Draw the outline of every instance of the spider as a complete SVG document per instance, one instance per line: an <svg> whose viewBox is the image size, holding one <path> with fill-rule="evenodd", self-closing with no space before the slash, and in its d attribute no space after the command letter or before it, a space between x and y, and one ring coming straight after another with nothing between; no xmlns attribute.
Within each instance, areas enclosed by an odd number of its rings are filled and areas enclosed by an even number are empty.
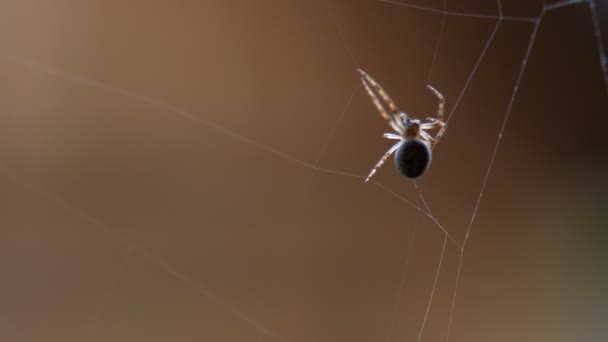
<svg viewBox="0 0 608 342"><path fill-rule="evenodd" d="M432 156L431 150L439 141L446 131L447 125L443 120L445 101L441 93L428 84L427 88L439 99L437 118L427 118L425 122L411 118L405 113L400 111L381 86L363 70L358 69L365 90L382 116L396 133L386 133L382 136L388 139L399 141L390 148L375 165L365 180L367 182L396 150L395 162L398 169L405 177L416 178L422 175L428 168L431 162ZM425 130L440 128L434 137ZM388 107L389 113L381 102L380 97ZM380 98L375 94L373 89L379 94Z"/></svg>

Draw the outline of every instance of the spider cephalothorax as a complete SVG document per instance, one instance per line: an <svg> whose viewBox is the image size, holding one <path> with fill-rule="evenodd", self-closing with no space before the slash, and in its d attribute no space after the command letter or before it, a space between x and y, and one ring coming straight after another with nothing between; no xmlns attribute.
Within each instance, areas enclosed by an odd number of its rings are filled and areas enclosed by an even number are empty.
<svg viewBox="0 0 608 342"><path fill-rule="evenodd" d="M425 122L409 118L407 114L399 110L381 86L360 68L361 80L368 94L379 111L396 133L384 133L386 139L400 140L391 147L377 163L366 178L366 183L383 164L393 152L397 151L395 158L396 165L402 174L409 178L415 178L421 176L428 168L432 159L431 149L445 133L448 125L442 121L445 103L444 97L434 88L428 84L428 89L432 91L439 100L437 118L427 118ZM440 128L433 138L427 131L435 128ZM389 111L386 110L379 98L383 100ZM377 92L380 98L375 94L373 90Z"/></svg>
<svg viewBox="0 0 608 342"><path fill-rule="evenodd" d="M415 139L419 137L420 133L420 121L418 120L413 120L408 118L404 121L405 127L405 131L404 138L409 139Z"/></svg>

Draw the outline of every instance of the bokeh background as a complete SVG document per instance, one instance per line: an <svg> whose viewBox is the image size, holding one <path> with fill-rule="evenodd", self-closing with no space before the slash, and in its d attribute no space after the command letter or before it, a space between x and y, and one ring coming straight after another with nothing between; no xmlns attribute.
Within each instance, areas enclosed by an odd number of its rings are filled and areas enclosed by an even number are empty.
<svg viewBox="0 0 608 342"><path fill-rule="evenodd" d="M596 0L602 46L598 46L587 2L547 11L542 17L520 83L517 79L535 24L525 19L541 16L543 1L407 0L407 4L428 7L434 11L369 0L290 1L283 0L129 1L0 1L0 337L2 341L387 341L447 341L499 341L602 341L608 339L608 249L608 156L607 152L608 94L597 50L608 47L608 4ZM436 112L436 99L424 88L429 82L445 94L450 121L447 136L435 149L432 167L415 183L401 177L389 161L369 184L362 179L391 143L380 136L388 128L364 93L355 71L358 66L378 80L403 110L421 119ZM481 198L481 189L507 112L509 116ZM470 227L456 290L461 245ZM499 3L504 17L496 30ZM506 110L518 83L512 110ZM438 275L426 322L424 317Z"/></svg>

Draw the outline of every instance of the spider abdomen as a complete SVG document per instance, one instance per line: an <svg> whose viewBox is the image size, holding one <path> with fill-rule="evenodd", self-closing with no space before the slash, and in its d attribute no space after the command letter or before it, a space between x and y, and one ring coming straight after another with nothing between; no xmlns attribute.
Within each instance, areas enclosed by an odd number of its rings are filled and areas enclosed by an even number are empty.
<svg viewBox="0 0 608 342"><path fill-rule="evenodd" d="M400 172L405 176L409 178L416 178L422 175L429 166L431 162L431 151L426 143L418 139L413 139L403 142L397 150L395 156L395 163Z"/></svg>

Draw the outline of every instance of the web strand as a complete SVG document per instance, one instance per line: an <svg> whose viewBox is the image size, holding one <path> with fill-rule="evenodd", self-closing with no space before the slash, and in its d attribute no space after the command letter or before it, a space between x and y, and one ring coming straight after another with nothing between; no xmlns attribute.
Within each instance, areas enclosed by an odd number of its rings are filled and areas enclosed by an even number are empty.
<svg viewBox="0 0 608 342"><path fill-rule="evenodd" d="M320 170L317 167L331 141L349 108L358 89L359 82L358 78L353 84L351 93L341 113L335 121L328 136L327 136L321 149L312 165L312 170ZM355 70L359 69L359 64L352 51L349 45L347 44L342 27L338 21L335 13L331 7L329 0L322 0L322 3L325 8L327 13L333 20L331 20L337 34L337 38L345 51L350 58L352 64Z"/></svg>
<svg viewBox="0 0 608 342"><path fill-rule="evenodd" d="M462 249L460 242L451 236L448 232L439 222L435 217L423 209L416 206L404 198L385 186L371 178L370 182L377 184L377 185L401 200L411 204L411 206L415 207L418 211L422 213L434 222L437 228L441 230L447 237L452 243Z"/></svg>
<svg viewBox="0 0 608 342"><path fill-rule="evenodd" d="M490 174L499 148L503 135L505 129L511 113L512 108L520 86L528 60L532 50L542 19L542 14L534 26L519 72L507 108L492 154L490 161L488 165L476 203L468 226L463 244L463 248L465 247L481 201Z"/></svg>
<svg viewBox="0 0 608 342"><path fill-rule="evenodd" d="M445 252L447 241L447 234L444 239L442 250L436 273L434 282L433 286L427 306L417 341L420 342L425 327L432 303L436 288L438 281Z"/></svg>
<svg viewBox="0 0 608 342"><path fill-rule="evenodd" d="M420 215L419 217L419 213L416 217L413 230L409 241L407 250L406 257L403 263L403 267L398 294L397 295L392 318L389 323L389 327L386 341L388 342L392 339L394 332L396 322L399 315L399 310L402 301L403 293L406 289L407 283L407 275L409 267L410 261L415 239L419 225Z"/></svg>
<svg viewBox="0 0 608 342"><path fill-rule="evenodd" d="M400 6L411 8L419 10L452 16L489 19L497 20L500 19L508 21L533 22L538 18L532 17L525 17L503 16L489 15L457 12L453 12L445 10L441 10L428 7L403 3L391 0L379 0L379 1Z"/></svg>
<svg viewBox="0 0 608 342"><path fill-rule="evenodd" d="M446 123L448 123L455 113L457 108L465 93L470 83L473 79L491 44L499 28L502 21L500 18L496 23L493 30L485 44L483 49L465 83L465 84L453 106L452 105L452 109L446 119Z"/></svg>
<svg viewBox="0 0 608 342"><path fill-rule="evenodd" d="M321 0L326 8L329 15L333 20L331 20L334 26L338 36L338 38L344 50L346 51L350 58L351 62L354 66L355 70L359 68L359 64L352 51L350 47L346 42L346 41L342 27L340 24L334 11L331 7L329 0Z"/></svg>
<svg viewBox="0 0 608 342"><path fill-rule="evenodd" d="M459 252L459 258L454 288L452 295L452 298L450 310L448 322L448 326L447 330L446 341L448 341L451 334L452 325L453 321L454 311L456 300L456 296L459 284L460 277L463 257L464 253L463 248Z"/></svg>
<svg viewBox="0 0 608 342"><path fill-rule="evenodd" d="M464 240L459 259L455 284L449 318L448 331L448 341L450 335L452 326L454 309L456 301L457 293L462 267L463 254L474 222L477 214L478 209L500 145L503 135L505 129L521 83L529 57L533 48L535 40L543 18L546 12L559 8L584 2L586 1L568 0L570 1L562 1L549 5L544 6L540 16L536 19L523 60L516 81L513 91L506 110L490 161L487 168L477 200L474 207ZM599 26L595 20L594 29L596 39L598 39L597 46L600 56L600 61L604 75L605 84L608 85L605 58L601 37L599 31ZM593 17L597 18L594 8L594 0L589 0L589 5Z"/></svg>
<svg viewBox="0 0 608 342"><path fill-rule="evenodd" d="M330 143L331 142L343 119L351 105L353 100L356 93L359 88L359 83L360 82L356 81L353 86L350 95L344 108L332 126L331 130L329 134L325 140L323 145L319 152L315 161L312 165L312 169L319 170L317 167Z"/></svg>
<svg viewBox="0 0 608 342"><path fill-rule="evenodd" d="M478 211L481 200L498 151L503 135L507 123L524 73L527 62L532 50L544 13L544 10L540 18L537 20L531 33L527 49L525 53L511 97L509 101L505 115L496 141L495 146L483 179L481 187L469 224L467 228L460 255L452 301L452 305L450 312L448 331L448 342L453 319L453 315L462 266L462 261L464 250L468 241L469 236Z"/></svg>
<svg viewBox="0 0 608 342"><path fill-rule="evenodd" d="M587 2L590 0L563 0L551 4L549 5L544 5L543 10L543 12L545 12L559 8L581 3Z"/></svg>
<svg viewBox="0 0 608 342"><path fill-rule="evenodd" d="M417 195L419 196L421 202L428 213L429 215L433 216L432 212L425 199L416 181L414 180L412 180L412 182L416 191L417 191Z"/></svg>
<svg viewBox="0 0 608 342"><path fill-rule="evenodd" d="M446 17L448 17L444 14L443 14L439 32L437 41L435 46L434 51L431 62L431 66L429 69L427 80L427 84L431 84L433 70L437 57L441 40L442 39L445 28Z"/></svg>
<svg viewBox="0 0 608 342"><path fill-rule="evenodd" d="M590 12L591 18L592 23L594 31L594 35L596 39L596 47L598 51L599 59L603 76L605 87L606 92L608 93L608 57L606 56L606 52L604 48L601 32L599 25L599 21L597 13L596 0L588 0L588 4Z"/></svg>
<svg viewBox="0 0 608 342"><path fill-rule="evenodd" d="M0 174L14 183L27 190L56 205L64 211L73 215L95 227L129 250L137 253L160 268L210 301L220 306L228 313L251 326L253 328L279 342L290 342L290 340L275 333L250 317L203 285L192 280L165 259L153 254L144 246L120 234L113 228L97 219L91 215L45 189L31 184L7 172L0 165Z"/></svg>
<svg viewBox="0 0 608 342"><path fill-rule="evenodd" d="M426 211L424 212L447 237L450 241L452 243L460 249L462 249L462 246L460 242L451 236L448 232L443 226L435 217L432 213L430 207L427 203L423 194L415 180L411 180L414 186L420 201L423 205Z"/></svg>

